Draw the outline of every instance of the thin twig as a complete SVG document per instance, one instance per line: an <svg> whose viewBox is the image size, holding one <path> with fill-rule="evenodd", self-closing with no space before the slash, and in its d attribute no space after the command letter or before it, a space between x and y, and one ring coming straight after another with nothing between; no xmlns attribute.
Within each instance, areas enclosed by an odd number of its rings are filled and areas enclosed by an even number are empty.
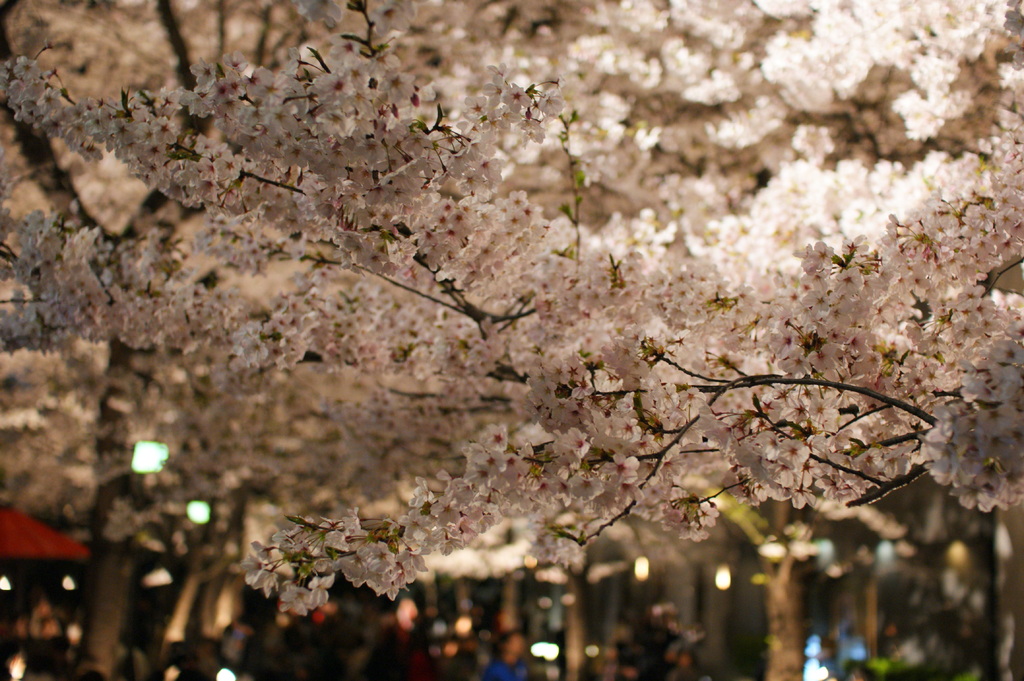
<svg viewBox="0 0 1024 681"><path fill-rule="evenodd" d="M988 295L995 287L1000 277L1013 268L1024 263L1024 257L1019 257L997 272L989 274L984 293L984 295Z"/></svg>
<svg viewBox="0 0 1024 681"><path fill-rule="evenodd" d="M912 431L900 436L896 436L876 442L872 446L877 445L883 447L888 447L910 441L919 440L923 433L919 431Z"/></svg>
<svg viewBox="0 0 1024 681"><path fill-rule="evenodd" d="M705 376L696 372L686 369L663 353L659 353L655 358L657 360L665 363L675 368L688 376L713 383L718 383L725 384L731 382L727 379L721 379Z"/></svg>
<svg viewBox="0 0 1024 681"><path fill-rule="evenodd" d="M406 391L389 387L386 391L392 394L413 399L431 399L443 397L442 393L428 392L418 392ZM476 398L483 402L492 402L507 403L511 402L510 398L504 396L492 395L481 395Z"/></svg>
<svg viewBox="0 0 1024 681"><path fill-rule="evenodd" d="M743 478L734 483L723 488L714 494L699 500L698 503L705 503L711 501L732 489L747 484L750 480L747 478Z"/></svg>
<svg viewBox="0 0 1024 681"><path fill-rule="evenodd" d="M239 180L252 179L274 186L304 195L306 193L301 189L292 185L260 176L245 170L239 172Z"/></svg>
<svg viewBox="0 0 1024 681"><path fill-rule="evenodd" d="M465 311L447 302L432 296L400 282L380 273L374 271L361 265L354 265L354 268L377 277L399 288L428 300L460 314L466 314Z"/></svg>
<svg viewBox="0 0 1024 681"><path fill-rule="evenodd" d="M881 479L874 477L855 469L843 465L812 453L808 457L821 464L831 467L848 474L862 479L878 486L885 484Z"/></svg>
<svg viewBox="0 0 1024 681"><path fill-rule="evenodd" d="M890 405L884 405L882 406L873 408L857 415L852 417L852 418L838 427L836 433L848 427L854 423L870 416L892 408L894 408Z"/></svg>

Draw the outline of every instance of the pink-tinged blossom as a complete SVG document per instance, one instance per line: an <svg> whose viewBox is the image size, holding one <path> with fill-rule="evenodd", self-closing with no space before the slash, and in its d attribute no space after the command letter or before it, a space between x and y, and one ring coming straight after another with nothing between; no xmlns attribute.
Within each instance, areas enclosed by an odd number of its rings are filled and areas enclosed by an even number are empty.
<svg viewBox="0 0 1024 681"><path fill-rule="evenodd" d="M683 538L704 539L720 515L715 496L726 489L741 502L788 501L797 507L855 502L926 470L968 505L991 509L1024 501L1022 299L996 291L993 276L1024 248L1024 154L1019 132L1004 125L996 138L971 126L974 76L999 41L989 2L921 3L902 15L882 0L824 4L777 0L732 5L583 3L582 19L564 41L542 39L520 51L474 39L455 16L434 72L423 65L413 3L384 0L362 3L298 0L303 16L333 25L348 17L363 30L281 56L277 67L250 66L240 52L192 66L195 86L107 98L76 97L42 62L20 56L0 67L0 86L15 117L93 161L106 150L145 185L203 216L170 239L156 229L140 236L99 227L72 201L66 215L2 210L0 276L15 289L0 318L4 347L53 350L69 339L220 353L222 374L289 376L308 361L328 372L357 372L369 396L323 408L329 420L347 432L343 456L361 460L359 482L403 476L404 509L380 519L340 510L338 519L300 517L245 559L246 582L298 613L321 606L336 575L393 597L425 568L424 556L459 550L506 518L528 516L537 528L535 556L572 565L608 523L632 513L655 521ZM878 149L856 146L829 118L861 94L878 90L882 125L862 121ZM1020 44L1023 20L1013 2L1004 27ZM921 139L940 147L947 132L957 141L952 152L922 152ZM132 512L122 507L112 529L131 535ZM384 441L412 453L386 462ZM801 32L779 27L779 20L805 22ZM299 461L276 461L287 478ZM210 122L209 132L192 130L191 120ZM882 87L876 74L899 73Z"/></svg>

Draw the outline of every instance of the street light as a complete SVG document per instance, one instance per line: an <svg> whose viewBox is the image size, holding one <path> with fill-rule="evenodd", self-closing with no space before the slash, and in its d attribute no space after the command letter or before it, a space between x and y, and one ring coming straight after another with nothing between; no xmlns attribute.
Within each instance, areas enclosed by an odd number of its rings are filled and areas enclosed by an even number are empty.
<svg viewBox="0 0 1024 681"><path fill-rule="evenodd" d="M560 653L560 649L557 644L550 642L537 642L531 645L530 651L533 656L545 659L550 662L556 660Z"/></svg>
<svg viewBox="0 0 1024 681"><path fill-rule="evenodd" d="M163 567L158 567L141 578L142 587L151 588L168 585L173 583L173 576Z"/></svg>
<svg viewBox="0 0 1024 681"><path fill-rule="evenodd" d="M195 524L200 525L207 524L210 520L211 514L211 510L210 506L207 502L199 500L188 501L186 508L186 514L189 520Z"/></svg>
<svg viewBox="0 0 1024 681"><path fill-rule="evenodd" d="M152 441L140 441L135 443L131 467L133 472L140 474L155 473L162 471L169 454L169 449L166 444Z"/></svg>
<svg viewBox="0 0 1024 681"><path fill-rule="evenodd" d="M716 588L722 591L728 590L731 586L731 572L729 567L726 563L718 566L715 575L714 581Z"/></svg>
<svg viewBox="0 0 1024 681"><path fill-rule="evenodd" d="M649 577L650 573L650 566L648 558L644 556L641 556L636 558L634 565L634 574L637 581L642 582L646 581Z"/></svg>
<svg viewBox="0 0 1024 681"><path fill-rule="evenodd" d="M882 540L877 545L875 553L876 569L883 570L890 568L896 563L896 555L895 546L891 540Z"/></svg>

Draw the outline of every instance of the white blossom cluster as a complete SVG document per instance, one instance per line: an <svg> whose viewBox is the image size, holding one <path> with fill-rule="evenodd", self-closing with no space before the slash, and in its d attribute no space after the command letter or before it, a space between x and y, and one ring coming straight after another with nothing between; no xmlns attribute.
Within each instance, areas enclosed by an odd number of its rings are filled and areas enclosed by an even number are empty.
<svg viewBox="0 0 1024 681"><path fill-rule="evenodd" d="M1024 461L1020 455L1020 445L1024 436L1019 418L1024 380L1024 349L1017 340L1002 340L994 344L982 359L967 365L962 390L964 401L940 407L937 411L939 425L924 437L935 457L931 471L936 480L951 487L964 505L988 511L997 506L1019 505L1024 498Z"/></svg>
<svg viewBox="0 0 1024 681"><path fill-rule="evenodd" d="M334 520L300 516L246 561L247 581L299 613L321 606L336 575L393 597L424 568L424 555L457 551L504 519L526 516L543 529L530 553L544 561L573 562L587 543L627 514L641 515L688 539L703 539L717 520L720 493L754 505L770 498L803 505L868 502L929 472L967 503L989 509L1022 501L1024 382L1020 296L994 292L997 275L1024 251L1024 144L1016 130L988 129L969 146L939 152L917 145L969 116L964 75L996 41L988 2L767 2L589 2L564 41L536 29L537 54L456 40L437 56L443 73L431 82L400 46L412 19L410 2L298 3L305 16L331 24L353 20L366 30L334 37L326 49L293 50L279 69L249 64L240 52L193 66L196 86L79 100L40 61L20 57L0 67L0 85L17 117L89 159L109 150L147 185L204 214L204 225L175 239L112 234L83 215L0 214L3 274L18 291L0 319L4 347L47 348L66 336L227 354L234 373L291 372L306 360L384 380L400 376L429 389L369 391L362 403L327 407L328 418L355 431L339 449L374 487L397 467L389 452L405 449L415 482L403 512L371 519L351 508ZM877 155L845 158L856 136L834 122L875 89L885 90L872 114L903 117L896 138L908 162L885 158L888 128L868 122ZM415 467L437 444L452 455L446 472ZM688 106L678 123L657 111L663 95ZM617 183L619 196L592 210L587 196ZM213 263L237 279L218 286L202 275ZM691 162L710 166L684 177L669 161ZM743 158L766 169L764 182L742 170ZM479 73L480 54L509 60ZM615 210L635 198L651 204L636 212ZM894 86L877 74L887 69L906 77ZM1019 28L1019 8L1012 5L1006 25ZM568 171L554 183L552 157ZM562 193L552 206L533 197ZM742 161L717 161L725 148Z"/></svg>
<svg viewBox="0 0 1024 681"><path fill-rule="evenodd" d="M641 496L638 459L618 456L602 464L599 457L588 456L586 444L579 433L569 433L540 448L511 446L503 429L494 428L482 440L465 446L466 470L459 478L442 473L436 477L446 485L442 491L434 492L427 480L419 478L405 514L393 519L361 519L355 509L350 516L338 520L295 518L295 526L272 537L270 545L254 544L255 553L245 561L247 583L270 594L277 589L288 608L303 613L322 604L337 572L356 585L366 584L379 593L393 597L425 568L423 556L434 552L446 555L461 549L507 516L558 514L567 508L578 507L591 513L605 506L615 507ZM696 537L713 524L718 513L713 502L692 495L663 506L666 522L685 529L688 536ZM557 523L549 525L531 552L541 560L571 560L566 551L577 554L588 538L588 527ZM566 482L566 472L577 473L571 485Z"/></svg>

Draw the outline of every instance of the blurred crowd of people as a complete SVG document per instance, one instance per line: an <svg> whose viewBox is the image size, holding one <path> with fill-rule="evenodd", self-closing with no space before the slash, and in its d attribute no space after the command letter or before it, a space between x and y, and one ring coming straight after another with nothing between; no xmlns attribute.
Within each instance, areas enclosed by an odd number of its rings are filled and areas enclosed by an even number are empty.
<svg viewBox="0 0 1024 681"><path fill-rule="evenodd" d="M548 681L563 677L564 658L546 661L530 654L528 637L497 619L484 622L481 613L466 612L444 618L430 608L419 608L411 598L401 599L393 606L353 595L338 597L304 619L273 612L233 621L218 638L169 643L159 641L123 647L115 680L107 680L96 673L75 677L73 664L81 632L70 613L54 607L44 596L36 595L28 615L0 618L0 681L313 681ZM638 626L627 639L608 646L589 659L584 674L587 681L700 681L703 677L693 647L693 639L663 625ZM134 622L137 627L153 625L149 622Z"/></svg>
<svg viewBox="0 0 1024 681"><path fill-rule="evenodd" d="M673 608L660 605L649 608L644 619L634 627L620 630L617 643L604 649L600 659L600 670L595 681L695 681L710 680L698 661L698 649L705 632L699 627L693 627L683 630L679 625L677 614Z"/></svg>
<svg viewBox="0 0 1024 681"><path fill-rule="evenodd" d="M72 619L70 614L55 606L43 594L33 594L33 606L28 614L0 613L0 680L17 679L24 681L61 681L70 677L70 652L80 639L81 631Z"/></svg>

